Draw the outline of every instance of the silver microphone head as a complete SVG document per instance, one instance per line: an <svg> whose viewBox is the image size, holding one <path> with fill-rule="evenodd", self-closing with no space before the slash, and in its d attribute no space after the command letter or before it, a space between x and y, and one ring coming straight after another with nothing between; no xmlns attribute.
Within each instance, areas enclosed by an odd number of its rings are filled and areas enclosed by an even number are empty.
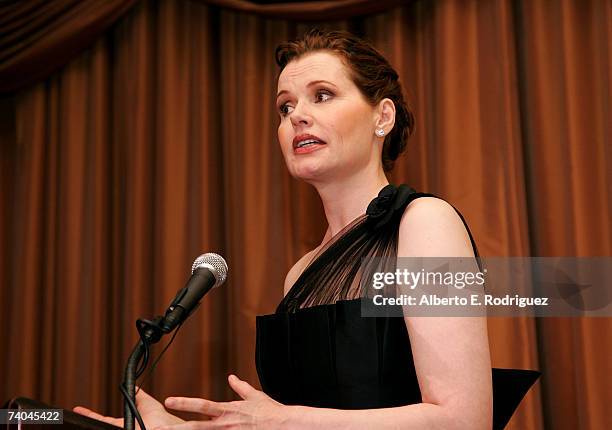
<svg viewBox="0 0 612 430"><path fill-rule="evenodd" d="M192 266L192 275L196 269L202 268L206 268L210 270L213 274L216 280L215 284L213 288L217 287L224 283L227 277L228 267L226 262L223 257L215 253L207 253L203 254L196 258Z"/></svg>

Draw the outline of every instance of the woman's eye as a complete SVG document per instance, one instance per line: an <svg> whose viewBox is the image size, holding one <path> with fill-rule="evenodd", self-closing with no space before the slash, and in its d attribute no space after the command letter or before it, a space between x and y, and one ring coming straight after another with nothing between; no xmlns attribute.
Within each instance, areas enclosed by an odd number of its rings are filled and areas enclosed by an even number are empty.
<svg viewBox="0 0 612 430"><path fill-rule="evenodd" d="M327 101L334 95L330 91L324 90L320 90L316 92L315 98L315 102L318 103ZM277 108L281 116L287 116L291 111L292 107L287 103L283 103Z"/></svg>
<svg viewBox="0 0 612 430"><path fill-rule="evenodd" d="M329 91L323 90L321 90L317 92L316 96L316 100L319 102L323 102L328 100L332 95Z"/></svg>
<svg viewBox="0 0 612 430"><path fill-rule="evenodd" d="M290 105L286 104L287 103L283 104L279 107L279 112L281 115L282 116L286 116L289 112Z"/></svg>

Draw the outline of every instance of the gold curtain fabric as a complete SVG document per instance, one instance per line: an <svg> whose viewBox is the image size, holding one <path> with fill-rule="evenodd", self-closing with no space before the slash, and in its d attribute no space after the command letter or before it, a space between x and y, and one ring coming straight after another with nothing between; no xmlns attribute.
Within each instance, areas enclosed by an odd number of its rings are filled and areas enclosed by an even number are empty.
<svg viewBox="0 0 612 430"><path fill-rule="evenodd" d="M394 6L408 3L415 0L322 0L300 1L262 1L240 0L193 0L239 12L253 13L261 16L288 19L307 20L322 20L343 19L354 16L371 14L384 11Z"/></svg>
<svg viewBox="0 0 612 430"><path fill-rule="evenodd" d="M106 30L120 18L135 4L136 0L7 0L0 6L0 94L14 92L45 78L51 73L72 59L90 45ZM323 1L319 0L296 2L257 2L246 0L191 0L239 12L245 12L268 17L305 20L326 20L337 19L380 12L409 0L337 0Z"/></svg>
<svg viewBox="0 0 612 430"><path fill-rule="evenodd" d="M11 92L32 84L62 66L90 45L111 25L128 10L132 7L136 0L22 0L9 2L0 6L0 93Z"/></svg>
<svg viewBox="0 0 612 430"><path fill-rule="evenodd" d="M181 331L146 386L159 398L171 395L201 396L219 400L232 399L225 378L231 371L255 385L255 315L272 312L282 296L284 275L293 262L320 242L326 222L315 191L289 177L276 140L277 115L274 108L277 69L272 55L277 42L295 37L313 25L236 11L197 1L139 1L89 47L49 77L0 100L0 337L4 342L0 358L0 402L15 394L31 397L67 408L80 403L117 416L122 412L118 387L126 358L137 339L135 319L160 314L186 280L192 260L204 250L224 254L231 269L227 284L209 294ZM612 256L611 207L612 160L610 131L612 3L603 0L546 2L487 0L483 1L416 1L380 14L317 23L320 27L349 29L372 40L398 71L417 118L416 132L391 179L442 196L464 214L483 256ZM509 426L513 429L612 429L609 405L612 401L612 319L564 318L530 319L489 318L489 331L494 367L538 368L544 375L527 396Z"/></svg>

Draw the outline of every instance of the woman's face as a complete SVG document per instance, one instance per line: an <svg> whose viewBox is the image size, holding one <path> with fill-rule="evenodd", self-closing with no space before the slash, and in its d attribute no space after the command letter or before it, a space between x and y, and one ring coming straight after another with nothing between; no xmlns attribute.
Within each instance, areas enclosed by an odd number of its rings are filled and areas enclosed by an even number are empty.
<svg viewBox="0 0 612 430"><path fill-rule="evenodd" d="M382 143L377 144L374 132L376 127L377 115L376 111L367 101L349 77L349 71L338 56L329 52L320 51L305 55L288 63L279 77L278 84L277 108L280 118L278 137L287 166L292 176L311 182L317 182L341 179L356 174L370 167L377 168L380 164Z"/></svg>

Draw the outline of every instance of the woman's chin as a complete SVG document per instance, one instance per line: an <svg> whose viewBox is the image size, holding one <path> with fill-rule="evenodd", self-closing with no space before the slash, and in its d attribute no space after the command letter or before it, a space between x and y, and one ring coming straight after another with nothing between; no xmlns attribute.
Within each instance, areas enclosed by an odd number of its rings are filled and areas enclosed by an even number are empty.
<svg viewBox="0 0 612 430"><path fill-rule="evenodd" d="M294 178L310 182L322 180L329 175L331 169L319 161L312 160L303 160L298 163L295 163L290 170L291 174Z"/></svg>

